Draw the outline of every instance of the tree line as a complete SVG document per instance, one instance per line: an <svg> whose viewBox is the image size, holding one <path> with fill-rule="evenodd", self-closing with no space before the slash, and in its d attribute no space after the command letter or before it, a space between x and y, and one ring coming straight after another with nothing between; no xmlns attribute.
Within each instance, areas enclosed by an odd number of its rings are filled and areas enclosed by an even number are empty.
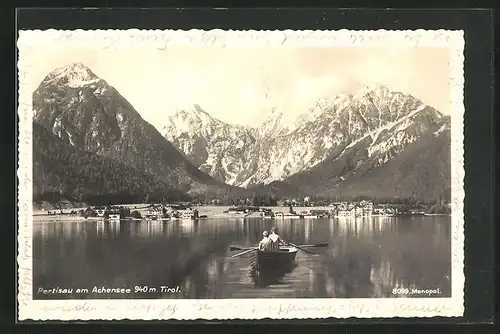
<svg viewBox="0 0 500 334"><path fill-rule="evenodd" d="M92 204L103 204L172 201L185 201L191 199L187 195L171 186L154 175L146 174L114 160L71 147L49 133L43 128L34 124L34 135L38 139L34 142L33 159L33 190L34 200L50 200L63 197L77 201Z"/></svg>
<svg viewBox="0 0 500 334"><path fill-rule="evenodd" d="M153 175L144 173L124 164L109 158L102 157L90 152L76 149L53 135L35 122L32 135L38 139L34 141L33 156L33 181L34 201L41 200L53 201L57 198L65 198L93 205L109 205L119 203L169 203L183 201L188 201L203 204L268 206L277 206L281 201L288 205L293 198L289 196L280 196L271 190L263 194L251 194L252 189L248 189L248 196L225 193L219 197L215 194L190 196L172 187L165 181ZM437 213L449 210L448 204L450 195L448 193L438 199L426 200L411 197L407 198L383 198L359 196L355 197L345 197L309 196L309 202L323 205L339 201L355 201L368 200L376 204L388 204L415 208L422 207ZM299 203L303 201L303 197L294 199Z"/></svg>

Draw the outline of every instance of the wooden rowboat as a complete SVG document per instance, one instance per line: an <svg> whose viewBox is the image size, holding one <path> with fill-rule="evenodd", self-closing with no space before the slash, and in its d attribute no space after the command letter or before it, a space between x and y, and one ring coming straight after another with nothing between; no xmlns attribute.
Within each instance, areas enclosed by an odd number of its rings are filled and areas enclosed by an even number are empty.
<svg viewBox="0 0 500 334"><path fill-rule="evenodd" d="M253 270L264 271L274 271L286 268L292 266L295 260L296 255L299 249L295 247L291 246L281 246L279 252L270 252L257 250L250 253L249 260L250 258L250 264Z"/></svg>

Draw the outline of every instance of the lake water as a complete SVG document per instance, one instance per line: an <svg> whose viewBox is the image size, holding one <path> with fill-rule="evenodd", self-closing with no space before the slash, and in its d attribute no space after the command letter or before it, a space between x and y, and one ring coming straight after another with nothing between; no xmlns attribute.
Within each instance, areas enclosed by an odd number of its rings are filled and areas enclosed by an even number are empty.
<svg viewBox="0 0 500 334"><path fill-rule="evenodd" d="M329 219L281 221L254 219L183 221L150 222L142 221L124 221L113 223L93 221L71 222L34 222L34 299L90 298L298 298L302 297L331 298L409 297L404 294L412 289L434 290L434 297L449 297L451 288L450 216L424 216L420 217L384 217L357 219ZM282 239L298 244L330 243L327 248L311 248L315 255L298 252L294 268L278 277L260 277L250 269L248 255L231 258L238 251L229 251L229 245L250 246L259 242L263 230L269 229L275 224ZM92 293L92 288L130 288L130 293ZM73 289L72 293L59 293L41 292L52 288ZM421 291L410 297L429 297Z"/></svg>

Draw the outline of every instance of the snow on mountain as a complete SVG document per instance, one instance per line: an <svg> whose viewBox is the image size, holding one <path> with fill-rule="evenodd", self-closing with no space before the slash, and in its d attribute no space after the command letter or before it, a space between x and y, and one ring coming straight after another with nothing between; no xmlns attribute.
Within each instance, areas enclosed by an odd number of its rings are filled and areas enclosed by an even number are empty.
<svg viewBox="0 0 500 334"><path fill-rule="evenodd" d="M447 191L450 179L449 166L450 157L449 118L411 96L389 90L378 86L375 91L367 89L358 94L352 96L348 111L343 113L347 119L347 126L346 140L335 149L323 161L299 172L286 179L287 184L300 188L304 191L326 196L362 196L390 198L398 197L429 198L449 197Z"/></svg>
<svg viewBox="0 0 500 334"><path fill-rule="evenodd" d="M88 152L124 165L149 175L173 186L184 192L197 193L228 188L199 170L188 161L178 149L166 141L163 137L151 124L147 123L127 100L114 88L98 77L88 68L78 63L57 69L48 74L33 94L34 121L75 149ZM113 187L109 184L109 190Z"/></svg>
<svg viewBox="0 0 500 334"><path fill-rule="evenodd" d="M342 155L348 149L368 137L370 145L367 149L371 156L381 155L380 163L390 160L409 144L413 142L429 129L432 125L427 123L437 124L441 119L440 113L426 106L420 101L408 95L389 91L386 87L379 86L374 89L363 89L359 95L340 96L328 101L322 100L323 104L313 110L318 116L314 119L304 122L295 131L279 138L266 146L259 156L258 168L253 177L253 183L268 183L274 180L283 180L296 173L306 171L330 157Z"/></svg>
<svg viewBox="0 0 500 334"><path fill-rule="evenodd" d="M446 131L450 131L451 129L450 124L451 123L447 122L443 124L438 130L434 132L434 135L437 137L442 133Z"/></svg>
<svg viewBox="0 0 500 334"><path fill-rule="evenodd" d="M334 106L340 106L347 101L348 95L341 94L332 99L327 97L321 98L317 100L315 105L306 112L298 116L294 123L295 128L299 128L303 126L307 123L315 120L322 114Z"/></svg>
<svg viewBox="0 0 500 334"><path fill-rule="evenodd" d="M207 172L215 178L228 184L235 184L237 176L246 168L248 164L246 150L254 145L255 140L248 129L242 126L231 125L212 117L207 113L198 105L194 105L192 109L186 110L180 110L174 115L168 118L167 124L161 128L160 133L170 142L186 155L189 160L201 170Z"/></svg>
<svg viewBox="0 0 500 334"><path fill-rule="evenodd" d="M420 136L409 143L404 140L394 145L390 150L383 150L378 154L368 155L367 149L371 144L371 139L366 137L347 149L340 155L329 157L309 170L295 174L284 181L292 187L299 187L306 193L313 193L320 196L347 198L353 198L361 196L384 199L397 198L402 198L450 200L450 184L451 180L450 157L450 131L446 127L437 135L433 131L438 128L440 124L435 124L430 131L422 132ZM400 132L395 136L404 138L405 132ZM412 131L418 131L419 126L415 124ZM388 136L389 141L394 137Z"/></svg>
<svg viewBox="0 0 500 334"><path fill-rule="evenodd" d="M235 185L247 187L284 180L297 173L307 171L325 160L341 156L353 147L361 145L367 153L366 159L374 161L374 165L381 165L392 159L407 146L430 131L438 131L444 122L441 114L410 95L392 91L381 85L365 87L355 94L320 99L309 111L298 117L293 127L288 126L283 113L274 109L267 120L259 127L253 130L240 126L231 125L212 118L205 113L180 113L169 120L169 125L165 130L165 137L184 153L202 169L220 180Z"/></svg>
<svg viewBox="0 0 500 334"><path fill-rule="evenodd" d="M287 124L288 122L284 113L280 111L276 108L273 108L270 115L256 130L255 134L259 139L263 140L272 138L289 133L291 129Z"/></svg>
<svg viewBox="0 0 500 334"><path fill-rule="evenodd" d="M152 125L144 121L126 99L84 65L76 63L56 69L47 76L33 94L34 121L70 147L87 152L148 175L188 193L228 190L221 182L235 186L252 187L281 183L292 190L296 189L326 193L335 187L354 193L367 186L371 194L384 185L378 176L396 172L400 168L405 170L400 175L401 183L407 178L413 179L411 186L401 187L407 196L414 187L423 184L422 192L431 191L434 183L445 184L449 162L447 156L450 130L449 119L413 96L393 91L382 85L363 88L355 94L321 98L308 110L293 122L288 119L286 110L272 109L267 119L258 127L228 124L213 117L198 105L176 112L158 132ZM102 189L113 189L116 185L110 181ZM437 162L426 153L439 154ZM420 182L421 175L426 181Z"/></svg>
<svg viewBox="0 0 500 334"><path fill-rule="evenodd" d="M70 87L75 88L84 86L99 82L101 79L94 74L90 69L81 63L74 63L72 64L58 68L53 71L44 79L43 84L55 84L66 85Z"/></svg>

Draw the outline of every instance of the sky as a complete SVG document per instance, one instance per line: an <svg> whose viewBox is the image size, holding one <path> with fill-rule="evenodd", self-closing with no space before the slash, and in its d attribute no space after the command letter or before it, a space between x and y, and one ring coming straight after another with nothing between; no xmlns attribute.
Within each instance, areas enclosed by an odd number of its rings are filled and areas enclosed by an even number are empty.
<svg viewBox="0 0 500 334"><path fill-rule="evenodd" d="M34 65L30 73L30 85L34 91L46 75L56 68L76 62L81 62L119 91L147 121L158 127L166 124L168 117L181 109L190 109L196 103L213 116L228 123L257 126L268 117L274 107L292 120L312 107L318 99L337 95L354 93L364 86L382 84L393 90L411 94L445 114L450 114L448 78L449 49L437 47L395 47L337 46L309 47L284 46L262 47L222 47L208 46L181 46L160 50L142 47L115 49L52 46L37 50L34 57Z"/></svg>

